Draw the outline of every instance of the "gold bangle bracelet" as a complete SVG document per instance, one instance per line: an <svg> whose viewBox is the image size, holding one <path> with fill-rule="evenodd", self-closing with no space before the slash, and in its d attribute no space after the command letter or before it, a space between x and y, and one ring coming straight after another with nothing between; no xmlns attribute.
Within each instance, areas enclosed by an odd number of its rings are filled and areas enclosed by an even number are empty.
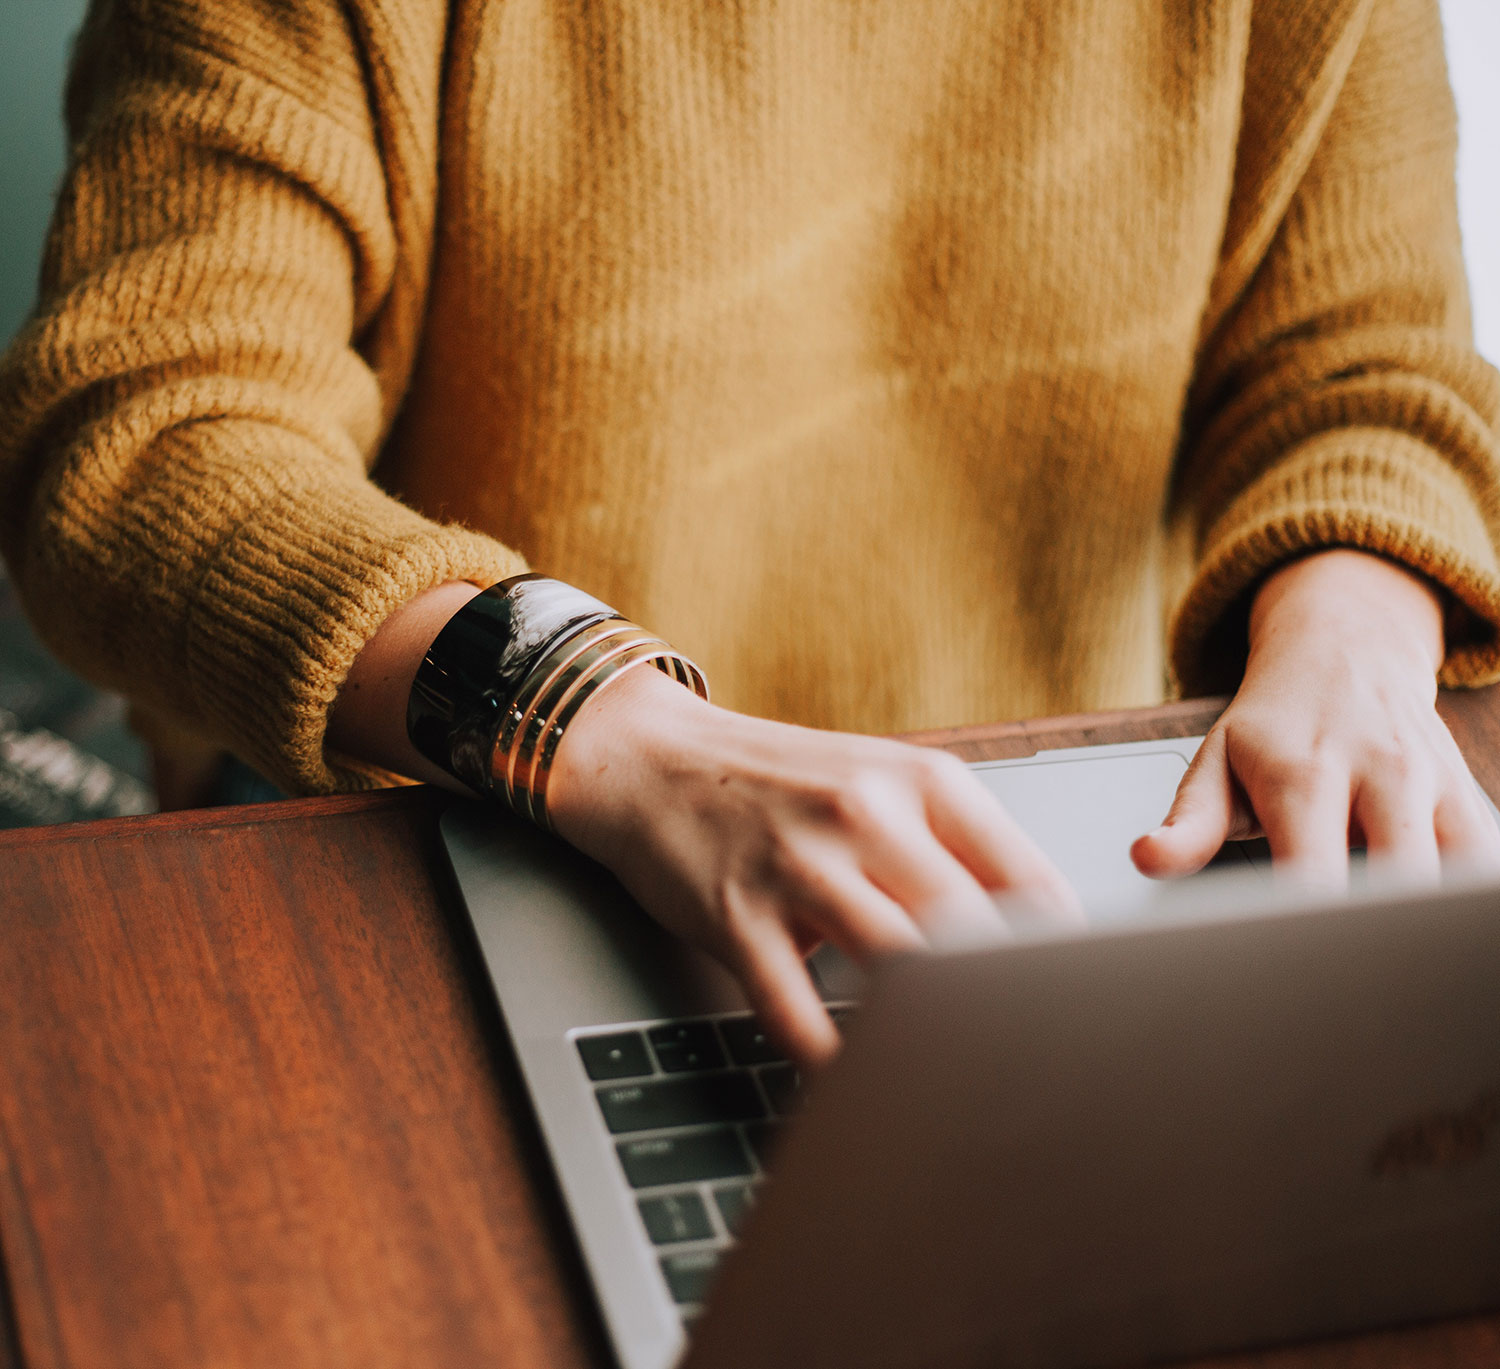
<svg viewBox="0 0 1500 1369"><path fill-rule="evenodd" d="M500 783L504 800L510 802L509 776L495 773L494 761L513 752L516 736L526 727L535 702L553 674L575 655L585 649L591 637L586 627L571 632L550 645L521 680L507 705L491 751L491 781Z"/></svg>
<svg viewBox="0 0 1500 1369"><path fill-rule="evenodd" d="M519 786L522 805L528 816L539 825L551 831L551 824L546 815L546 794L552 761L564 727L572 720L581 705L609 680L632 665L652 661L664 644L647 642L614 644L602 655L590 672L575 679L556 697L535 749L525 759L524 785Z"/></svg>
<svg viewBox="0 0 1500 1369"><path fill-rule="evenodd" d="M603 637L611 637L623 630L647 639L649 635L626 620L615 618L588 626L567 636L552 646L523 680L507 710L492 751L492 780L498 781L505 801L514 807L515 779L515 758L535 745L528 736L544 718L537 718L539 706L561 674L570 671L569 678L576 677L575 663ZM505 768L497 774L493 766L504 757Z"/></svg>
<svg viewBox="0 0 1500 1369"><path fill-rule="evenodd" d="M529 787L521 778L540 742L554 708L553 700L593 672L603 654L613 648L658 641L641 629L620 619L583 632L562 644L540 664L534 676L535 686L515 707L518 720L503 751L498 744L493 759L503 766L498 777L507 801L524 816L530 816L528 802L522 797Z"/></svg>
<svg viewBox="0 0 1500 1369"><path fill-rule="evenodd" d="M618 617L589 624L555 644L527 675L506 708L490 758L491 790L518 814L551 831L545 800L553 758L564 729L589 697L614 676L635 665L649 662L706 700L709 694L705 678L694 663L630 621Z"/></svg>
<svg viewBox="0 0 1500 1369"><path fill-rule="evenodd" d="M547 810L547 794L555 753L568 725L589 699L634 666L649 663L706 700L708 692L706 682L693 663L660 641L627 646L601 661L597 669L585 679L578 681L569 693L559 698L556 709L543 735L541 747L533 758L528 784L531 811L536 822L549 830L553 830Z"/></svg>

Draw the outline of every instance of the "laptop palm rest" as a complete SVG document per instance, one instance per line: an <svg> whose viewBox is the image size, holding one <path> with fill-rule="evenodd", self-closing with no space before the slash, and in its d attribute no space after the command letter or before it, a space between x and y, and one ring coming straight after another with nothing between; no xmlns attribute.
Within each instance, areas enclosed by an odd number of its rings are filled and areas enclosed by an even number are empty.
<svg viewBox="0 0 1500 1369"><path fill-rule="evenodd" d="M566 845L497 812L493 805L459 803L441 819L445 843L511 1030L548 1035L596 1024L733 1010L745 1006L738 986L711 958L686 946L644 915L608 874ZM1199 738L1062 751L971 767L1103 919L1136 916L1150 904L1156 886L1135 871L1128 854L1130 842L1162 821ZM833 1001L857 996L861 977L838 952L825 948L812 962L826 997Z"/></svg>

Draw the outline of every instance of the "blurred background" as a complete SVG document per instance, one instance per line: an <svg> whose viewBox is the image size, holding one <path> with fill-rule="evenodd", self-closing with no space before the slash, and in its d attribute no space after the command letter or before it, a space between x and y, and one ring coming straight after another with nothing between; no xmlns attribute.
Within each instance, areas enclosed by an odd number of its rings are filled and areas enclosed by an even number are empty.
<svg viewBox="0 0 1500 1369"><path fill-rule="evenodd" d="M96 691L52 661L27 627L0 565L0 828L147 811L153 807L144 749L126 726L122 701ZM85 10L85 0L0 0L4 37L0 42L0 348L8 341L32 307L42 242L65 155L60 113L62 81L70 40Z"/></svg>
<svg viewBox="0 0 1500 1369"><path fill-rule="evenodd" d="M144 750L126 727L122 702L94 690L50 660L29 629L0 570L0 827L57 822L148 810L152 805ZM41 245L64 155L59 97L70 39L84 12L85 0L4 0L4 43L0 45L0 346L9 339L32 306ZM1500 362L1500 61L1500 0L1441 0L1460 121L1459 208L1473 291L1478 345L1491 361Z"/></svg>

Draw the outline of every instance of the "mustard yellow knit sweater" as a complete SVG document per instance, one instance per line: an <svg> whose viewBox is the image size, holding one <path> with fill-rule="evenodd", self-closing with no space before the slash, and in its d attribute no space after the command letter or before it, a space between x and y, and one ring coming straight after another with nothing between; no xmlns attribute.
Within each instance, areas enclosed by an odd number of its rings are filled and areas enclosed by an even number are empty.
<svg viewBox="0 0 1500 1369"><path fill-rule="evenodd" d="M423 588L455 577L483 584L532 565L602 597L701 661L723 704L805 723L884 731L1155 701L1172 666L1185 689L1228 683L1239 663L1245 596L1270 567L1302 548L1340 542L1386 553L1436 578L1471 612L1444 668L1450 684L1497 674L1497 376L1472 352L1453 200L1454 124L1434 0L313 0L100 0L82 37L68 103L72 158L48 247L37 314L0 365L0 543L38 626L65 659L304 790L357 786L381 777L323 749L324 719L354 656L385 615Z"/></svg>

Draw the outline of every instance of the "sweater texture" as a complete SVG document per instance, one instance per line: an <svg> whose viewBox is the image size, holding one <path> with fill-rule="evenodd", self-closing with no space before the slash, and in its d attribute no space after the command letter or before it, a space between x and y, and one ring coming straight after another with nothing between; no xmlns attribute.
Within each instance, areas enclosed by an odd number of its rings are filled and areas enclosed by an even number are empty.
<svg viewBox="0 0 1500 1369"><path fill-rule="evenodd" d="M700 662L724 705L805 724L884 732L1140 704L1182 691L1230 686L1243 663L1246 600L1266 572L1304 549L1343 544L1391 556L1447 587L1457 609L1443 681L1471 685L1500 675L1496 375L1472 349L1454 201L1455 124L1435 0L662 0L347 0L99 0L81 35L67 100L71 150L33 317L0 364L0 547L46 640L81 671L234 750L295 791L358 787L390 778L324 748L325 718L357 652L386 615L429 585L541 569L608 601Z"/></svg>

